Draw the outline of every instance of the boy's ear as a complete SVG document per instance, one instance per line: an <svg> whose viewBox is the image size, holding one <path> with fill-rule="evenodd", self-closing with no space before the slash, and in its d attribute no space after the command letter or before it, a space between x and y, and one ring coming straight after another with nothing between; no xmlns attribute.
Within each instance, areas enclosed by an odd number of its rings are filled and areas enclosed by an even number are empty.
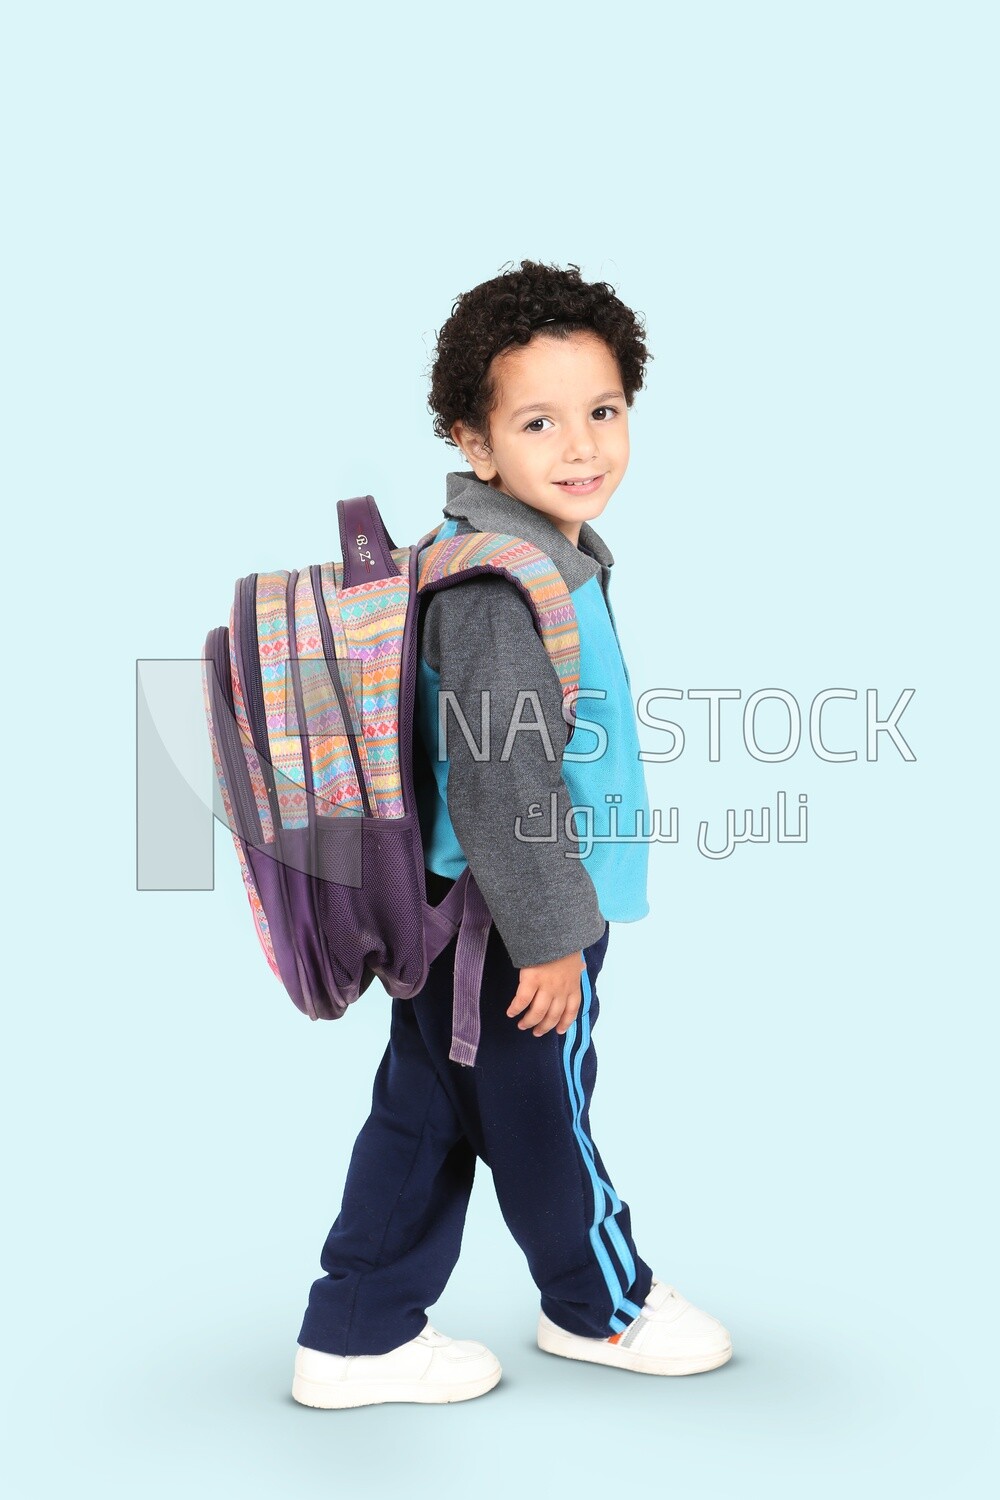
<svg viewBox="0 0 1000 1500"><path fill-rule="evenodd" d="M498 473L487 443L480 435L460 421L455 421L450 430L450 435L464 455L478 478L487 482Z"/></svg>

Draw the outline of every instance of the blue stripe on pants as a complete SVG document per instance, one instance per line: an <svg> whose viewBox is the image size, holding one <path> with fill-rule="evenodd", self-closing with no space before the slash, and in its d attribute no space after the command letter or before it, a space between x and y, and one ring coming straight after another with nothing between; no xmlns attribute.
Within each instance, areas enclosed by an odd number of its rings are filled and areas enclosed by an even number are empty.
<svg viewBox="0 0 1000 1500"><path fill-rule="evenodd" d="M590 1240L612 1299L613 1310L608 1324L614 1332L622 1331L642 1310L624 1294L636 1279L635 1261L614 1217L623 1207L613 1189L597 1171L593 1144L581 1125L580 1114L586 1103L581 1080L582 1060L590 1045L591 1033L591 1013L593 993L588 968L581 972L581 1011L564 1036L563 1057L564 1069L573 1118L573 1126L585 1165L593 1184L594 1216L590 1229ZM615 1268L601 1237L602 1227L616 1253L620 1269ZM579 1033L580 1043L573 1061L570 1057ZM627 1313L627 1321L616 1315L621 1311ZM609 1212L604 1214L606 1199L610 1202ZM586 961L585 953L581 950L581 958Z"/></svg>

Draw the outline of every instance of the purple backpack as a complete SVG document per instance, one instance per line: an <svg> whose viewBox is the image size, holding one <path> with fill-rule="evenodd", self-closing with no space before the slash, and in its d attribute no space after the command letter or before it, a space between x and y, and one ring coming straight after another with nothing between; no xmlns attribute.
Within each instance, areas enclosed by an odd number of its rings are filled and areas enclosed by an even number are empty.
<svg viewBox="0 0 1000 1500"><path fill-rule="evenodd" d="M571 724L579 681L579 643L574 605L551 558L523 539L491 531L455 534L456 522L447 519L412 546L395 547L371 495L337 502L342 562L250 575L237 581L229 623L208 632L201 677L214 765L258 935L270 967L298 1008L313 1019L338 1019L377 976L390 996L409 998L423 990L429 965L457 933L451 1059L469 1067L475 1063L480 1032L479 993L491 915L468 866L438 906L428 905L414 782L413 747L421 601L433 591L491 572L508 578L523 592L561 684L567 721Z"/></svg>

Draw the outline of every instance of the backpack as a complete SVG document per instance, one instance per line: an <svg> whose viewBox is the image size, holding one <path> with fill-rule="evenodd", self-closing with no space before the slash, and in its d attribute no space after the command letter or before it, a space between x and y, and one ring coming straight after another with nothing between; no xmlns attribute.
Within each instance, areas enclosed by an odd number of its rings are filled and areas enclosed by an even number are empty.
<svg viewBox="0 0 1000 1500"><path fill-rule="evenodd" d="M202 655L203 697L215 770L258 936L267 961L297 1007L312 1019L339 1019L377 976L390 997L414 997L425 985L429 965L456 935L450 1059L470 1068L475 1063L480 1033L479 994L491 917L468 865L437 906L428 903L414 768L415 703L422 604L434 591L486 573L508 577L522 592L560 680L566 721L572 725L579 682L579 636L574 605L555 563L533 543L494 531L454 534L456 523L447 519L411 546L397 547L389 536L372 496L337 501L342 562L249 575L237 581L228 624L209 631Z"/></svg>

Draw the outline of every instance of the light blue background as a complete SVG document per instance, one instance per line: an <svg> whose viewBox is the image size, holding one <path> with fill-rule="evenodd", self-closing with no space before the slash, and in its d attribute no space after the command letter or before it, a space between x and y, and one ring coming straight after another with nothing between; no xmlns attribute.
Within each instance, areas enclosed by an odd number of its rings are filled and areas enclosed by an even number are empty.
<svg viewBox="0 0 1000 1500"><path fill-rule="evenodd" d="M9 915L5 1020L6 1466L13 1496L506 1496L540 1491L794 1496L986 1494L991 1485L987 1431L995 1421L995 876L993 772L997 363L996 7L967 3L426 6L176 3L8 6L3 34L5 491L15 517L6 570ZM228 831L218 827L214 893L135 891L135 659L196 657L242 573L333 558L337 498L373 492L395 539L414 540L438 520L453 451L434 438L424 400L435 337L457 294L524 256L579 265L645 314L654 362L632 413L633 465L598 526L616 555L614 599L635 688L782 687L807 704L825 686L859 692L827 714L828 742L861 752L855 764L757 763L742 748L738 710L725 710L722 760L708 763L705 705L683 703L684 756L647 769L652 802L681 811L681 843L652 850L651 917L613 930L602 987L593 1132L654 1270L732 1328L733 1363L707 1376L669 1381L559 1361L534 1349L537 1294L480 1167L460 1263L431 1320L449 1334L485 1339L503 1359L504 1381L488 1398L452 1407L307 1412L288 1394L296 1333L386 1037L388 1002L376 989L338 1025L309 1025L287 999L259 952ZM697 822L775 799L809 794L809 844L743 848L715 862L696 850ZM900 724L918 759L864 759L863 693L874 687L884 714L908 686L916 693ZM761 739L780 744L781 715L761 714Z"/></svg>

